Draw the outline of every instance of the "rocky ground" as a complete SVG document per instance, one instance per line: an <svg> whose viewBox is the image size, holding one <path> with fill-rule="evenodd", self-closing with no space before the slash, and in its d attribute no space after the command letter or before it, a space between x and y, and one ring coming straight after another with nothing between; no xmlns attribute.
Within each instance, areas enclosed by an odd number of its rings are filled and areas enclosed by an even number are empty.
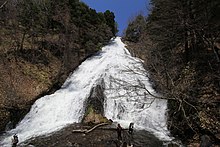
<svg viewBox="0 0 220 147"><path fill-rule="evenodd" d="M135 130L132 136L129 136L126 129L123 130L123 138L121 142L117 138L116 125L108 125L99 127L88 133L75 132L74 130L83 130L92 128L92 126L85 126L78 124L74 124L54 133L47 136L42 136L34 138L31 139L24 143L20 144L19 143L19 147L23 146L42 147L117 147L121 146L124 142L128 143L130 142L136 147L161 147L163 146L163 142L159 140L153 135L146 131L139 131Z"/></svg>

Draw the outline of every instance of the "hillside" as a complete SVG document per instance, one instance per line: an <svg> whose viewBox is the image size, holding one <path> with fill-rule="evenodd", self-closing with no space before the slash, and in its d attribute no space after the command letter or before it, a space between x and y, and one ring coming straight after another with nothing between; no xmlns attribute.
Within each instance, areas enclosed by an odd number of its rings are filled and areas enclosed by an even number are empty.
<svg viewBox="0 0 220 147"><path fill-rule="evenodd" d="M219 34L220 22L220 5L219 1L193 1L189 0L185 1L163 0L164 1L151 0L151 10L150 14L147 18L139 14L134 20L130 22L124 36L124 40L130 49L134 56L137 56L143 59L145 67L149 72L153 83L156 90L164 95L165 98L168 99L169 114L169 122L168 120L169 129L173 135L183 141L184 144L199 143L205 141L212 144L219 144L220 140L220 114L219 110L220 96L220 38Z"/></svg>
<svg viewBox="0 0 220 147"><path fill-rule="evenodd" d="M0 100L0 131L2 131L6 128L13 128L16 124L29 110L34 101L40 97L46 94L52 93L60 87L71 72L83 61L88 57L97 52L103 45L107 44L110 38L114 37L117 30L114 19L114 14L108 10L104 13L97 13L97 12L78 0L74 0L70 1L66 0L55 1L49 0L22 0L20 1L1 1L0 14L0 22L1 26L0 31Z"/></svg>

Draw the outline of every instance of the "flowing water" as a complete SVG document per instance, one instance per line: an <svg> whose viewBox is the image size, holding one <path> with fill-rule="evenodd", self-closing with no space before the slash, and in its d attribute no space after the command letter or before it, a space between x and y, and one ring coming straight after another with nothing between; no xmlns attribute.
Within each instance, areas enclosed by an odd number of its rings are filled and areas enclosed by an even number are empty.
<svg viewBox="0 0 220 147"><path fill-rule="evenodd" d="M158 94L153 90L148 78L148 73L143 69L142 62L140 59L132 57L119 37L118 38L113 39L109 45L103 47L101 51L81 64L66 81L60 90L56 91L54 94L45 96L37 100L33 105L30 111L19 124L15 128L7 132L1 136L1 141L0 145L5 147L10 146L11 138L12 134L18 134L20 142L22 142L33 137L48 134L52 132L57 131L66 126L75 122L80 122L84 113L85 102L89 95L91 88L95 86L101 79L104 80L105 86L105 90L104 92L106 96L104 108L106 117L114 121L119 123L124 127L128 127L132 121L135 125L135 129L146 130L152 133L160 139L166 141L171 139L169 136L169 132L167 129L166 122L167 100L155 99L153 95L158 96Z"/></svg>

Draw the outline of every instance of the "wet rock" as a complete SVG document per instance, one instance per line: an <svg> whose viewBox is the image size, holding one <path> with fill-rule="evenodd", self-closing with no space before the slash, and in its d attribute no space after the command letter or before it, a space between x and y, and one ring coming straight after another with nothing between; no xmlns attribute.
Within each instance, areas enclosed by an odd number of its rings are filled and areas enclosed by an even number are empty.
<svg viewBox="0 0 220 147"><path fill-rule="evenodd" d="M86 109L84 117L82 121L83 123L90 124L96 124L106 122L108 122L108 120L107 118L103 116L104 112L104 108L103 106L105 97L107 97L104 94L104 80L102 79L96 86L91 89L90 95L86 103Z"/></svg>
<svg viewBox="0 0 220 147"><path fill-rule="evenodd" d="M50 135L36 137L26 141L25 143L19 144L19 147L21 147L29 145L33 145L36 147L65 147L69 146L78 147L116 147L122 145L125 141L128 145L130 143L135 147L162 147L163 145L162 141L161 141L149 132L142 130L135 130L133 136L129 139L127 135L127 130L123 130L123 132L122 141L117 140L117 136L116 127L117 126L111 125L104 126L97 128L89 133L73 133L73 130L88 129L92 128L90 127L92 126L87 126L80 124L74 124L64 128L57 132L49 134Z"/></svg>

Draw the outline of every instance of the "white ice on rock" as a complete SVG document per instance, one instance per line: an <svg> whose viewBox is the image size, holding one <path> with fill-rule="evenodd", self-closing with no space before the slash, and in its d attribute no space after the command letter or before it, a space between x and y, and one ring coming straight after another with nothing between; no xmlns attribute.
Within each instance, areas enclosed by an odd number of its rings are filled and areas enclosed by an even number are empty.
<svg viewBox="0 0 220 147"><path fill-rule="evenodd" d="M2 136L0 145L5 147L10 146L11 136L16 133L19 137L20 142L22 142L33 137L50 133L58 130L69 124L81 121L84 111L84 107L85 101L88 97L91 89L102 77L105 82L105 91L106 97L104 109L106 117L120 123L124 127L128 127L130 122L135 122L135 129L144 129L149 131L156 135L159 138L163 140L171 140L168 136L169 133L166 124L166 116L167 102L166 100L156 99L149 95L146 89L154 95L157 95L152 88L148 78L147 73L143 68L141 60L131 56L129 52L125 47L120 38L121 37L116 37L110 44L102 48L102 51L82 63L65 82L61 89L55 92L54 94L45 96L37 100L32 107L30 111L18 125L16 128L7 132Z"/></svg>

